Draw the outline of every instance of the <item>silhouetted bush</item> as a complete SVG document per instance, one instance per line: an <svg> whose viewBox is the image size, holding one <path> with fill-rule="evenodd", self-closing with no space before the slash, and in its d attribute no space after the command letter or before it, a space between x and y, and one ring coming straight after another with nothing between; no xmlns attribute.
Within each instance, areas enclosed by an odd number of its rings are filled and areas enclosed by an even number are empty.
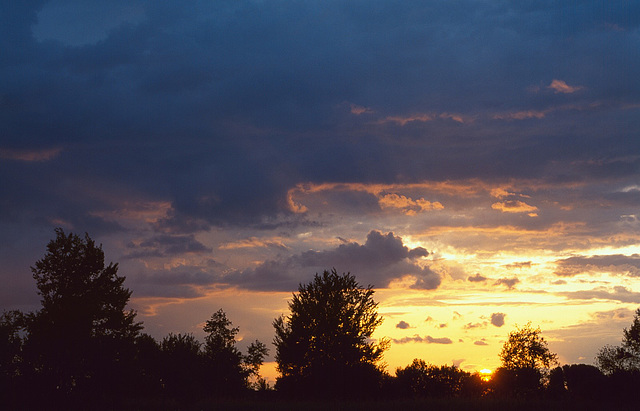
<svg viewBox="0 0 640 411"><path fill-rule="evenodd" d="M436 397L440 398L465 396L466 397L477 397L481 396L484 390L483 383L479 376L461 370L457 367L444 365L438 366L427 364L424 360L414 359L411 365L396 370L396 388L403 397L407 396L416 398L427 397Z"/></svg>

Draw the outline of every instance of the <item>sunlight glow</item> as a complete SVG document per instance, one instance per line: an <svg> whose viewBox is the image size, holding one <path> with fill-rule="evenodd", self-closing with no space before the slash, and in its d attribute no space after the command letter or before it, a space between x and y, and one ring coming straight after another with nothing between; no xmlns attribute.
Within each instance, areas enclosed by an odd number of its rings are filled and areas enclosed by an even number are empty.
<svg viewBox="0 0 640 411"><path fill-rule="evenodd" d="M492 370L488 369L485 368L485 369L480 370L479 373L483 381L488 381L491 379L493 372Z"/></svg>

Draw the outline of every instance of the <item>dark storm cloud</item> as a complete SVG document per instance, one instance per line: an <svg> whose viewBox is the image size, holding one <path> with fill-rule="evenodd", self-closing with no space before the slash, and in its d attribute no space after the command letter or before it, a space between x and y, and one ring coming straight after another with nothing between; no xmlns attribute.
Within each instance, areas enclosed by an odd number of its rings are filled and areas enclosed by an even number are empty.
<svg viewBox="0 0 640 411"><path fill-rule="evenodd" d="M444 337L440 338L436 338L429 336L422 337L416 334L412 337L406 337L399 339L392 339L392 342L396 344L404 344L412 342L416 343L439 344L451 344L454 342L450 338Z"/></svg>
<svg viewBox="0 0 640 411"><path fill-rule="evenodd" d="M493 2L462 1L455 4L436 2L210 2L187 6L182 2L115 2L108 7L93 2L45 1L3 5L0 107L2 150L61 150L58 160L19 173L20 164L3 164L2 175L18 175L2 194L20 214L42 214L33 205L46 196L52 217L69 204L60 190L69 176L81 174L97 184L109 183L145 193L146 197L171 201L175 209L174 224L190 230L209 229L211 224L258 224L282 213L286 189L299 181L392 181L400 175L413 180L479 176L539 176L550 162L587 159L606 150L608 157L640 149L640 142L632 138L639 124L633 108L640 91L637 50L638 4L620 1L603 9L596 0L571 9L556 3L519 2L506 8ZM602 117L628 122L631 126L612 131ZM420 121L379 123L386 118L416 118ZM625 64L592 65L592 57ZM94 208L93 204L76 206L81 214ZM55 178L39 178L61 167ZM636 170L638 165L617 171L622 175ZM21 196L17 187L32 187L29 193ZM46 195L50 186L59 194ZM578 135L582 144L572 145Z"/></svg>
<svg viewBox="0 0 640 411"><path fill-rule="evenodd" d="M230 2L132 1L96 2L67 0L0 2L0 223L5 240L25 245L57 225L96 236L127 233L132 238L151 238L127 252L136 257L167 257L211 251L189 235L222 227L272 230L321 224L304 215L293 215L287 201L288 190L300 183L390 183L468 179L495 180L531 178L553 183L596 181L601 184L580 194L596 203L624 206L624 218L634 219L639 191L625 185L640 171L639 151L640 57L640 3L616 1L603 8L600 0L569 7L561 2L522 1L507 5L490 1L427 2L370 0L310 2L241 0ZM416 277L414 288L435 289L440 277L415 261L427 252L421 249L404 251L393 238L380 238L364 245L349 242L334 250L307 252L266 262L239 275L228 274L223 280L253 288L290 290L316 272L332 266L355 273L361 281L383 286L405 274ZM137 203L169 203L166 215L137 220L156 232L140 234L113 216ZM379 212L379 203L370 194L342 192L331 200L351 214ZM614 212L599 217L578 208L574 216L607 228ZM542 205L543 201L506 198L507 211ZM18 249L4 266L28 266ZM550 223L543 214L520 223L532 227Z"/></svg>
<svg viewBox="0 0 640 411"><path fill-rule="evenodd" d="M420 259L428 255L427 250L421 247L410 249L404 245L402 239L392 233L383 234L375 230L368 233L366 243L362 245L355 242L341 244L334 249L323 251L308 251L284 259L267 261L253 269L227 276L225 280L248 288L285 291L294 290L300 282L305 283L316 273L334 267L340 271L350 271L361 284L370 284L384 289L393 280L408 275L413 276L416 280L412 287L423 289L436 289L440 283L440 276L426 267L422 267L417 264Z"/></svg>
<svg viewBox="0 0 640 411"><path fill-rule="evenodd" d="M628 255L615 254L617 255L597 255L588 257L584 256L577 256L557 261L558 268L555 273L560 276L572 276L585 273L587 274L597 272L609 272L634 277L640 276L640 255L635 254L627 256Z"/></svg>

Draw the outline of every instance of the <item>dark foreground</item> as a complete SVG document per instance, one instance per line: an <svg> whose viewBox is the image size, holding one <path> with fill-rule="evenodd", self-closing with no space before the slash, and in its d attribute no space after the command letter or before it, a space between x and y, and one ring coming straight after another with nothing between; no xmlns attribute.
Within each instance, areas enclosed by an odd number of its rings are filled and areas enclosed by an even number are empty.
<svg viewBox="0 0 640 411"><path fill-rule="evenodd" d="M230 411L275 411L288 410L321 411L327 410L338 411L360 411L418 410L459 411L473 410L484 411L498 411L502 410L511 411L595 411L605 410L626 411L637 410L637 404L626 404L611 402L591 402L568 400L510 399L484 399L431 399L409 400L355 401L328 401L240 400L220 402L201 402L197 404L186 405L173 404L150 401L145 404L131 404L126 410L135 411L215 411L219 410Z"/></svg>

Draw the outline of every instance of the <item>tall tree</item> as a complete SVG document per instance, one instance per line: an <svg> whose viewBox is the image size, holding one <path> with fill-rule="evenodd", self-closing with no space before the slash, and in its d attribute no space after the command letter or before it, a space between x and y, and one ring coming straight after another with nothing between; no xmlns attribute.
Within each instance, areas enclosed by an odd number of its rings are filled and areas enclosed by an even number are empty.
<svg viewBox="0 0 640 411"><path fill-rule="evenodd" d="M66 234L58 227L55 239L48 242L46 255L31 268L40 295L43 308L28 317L28 338L25 349L29 354L28 358L39 376L59 393L68 394L74 391L89 390L97 384L115 387L124 372L122 368L133 351L133 342L142 327L140 323L135 322L135 311L125 309L132 292L123 286L125 278L117 275L118 265L113 263L105 266L104 251L87 234L82 238L72 233Z"/></svg>
<svg viewBox="0 0 640 411"><path fill-rule="evenodd" d="M239 327L233 327L232 323L227 317L225 312L221 309L216 312L207 320L203 329L207 334L205 338L204 351L205 356L213 372L208 377L210 384L210 389L218 394L229 394L236 393L246 387L246 380L247 374L243 368L242 355L236 346L236 336L239 331Z"/></svg>
<svg viewBox="0 0 640 411"><path fill-rule="evenodd" d="M328 392L339 395L353 395L366 386L369 390L381 373L378 364L388 344L387 339L376 343L371 340L372 333L381 324L382 318L377 315L377 304L373 299L374 290L371 285L365 288L359 285L354 276L348 273L340 275L334 270L316 274L311 283L299 286L298 292L289 304L290 313L288 317L281 316L274 321L277 370L282 374L278 381L277 388L301 393L322 395Z"/></svg>

